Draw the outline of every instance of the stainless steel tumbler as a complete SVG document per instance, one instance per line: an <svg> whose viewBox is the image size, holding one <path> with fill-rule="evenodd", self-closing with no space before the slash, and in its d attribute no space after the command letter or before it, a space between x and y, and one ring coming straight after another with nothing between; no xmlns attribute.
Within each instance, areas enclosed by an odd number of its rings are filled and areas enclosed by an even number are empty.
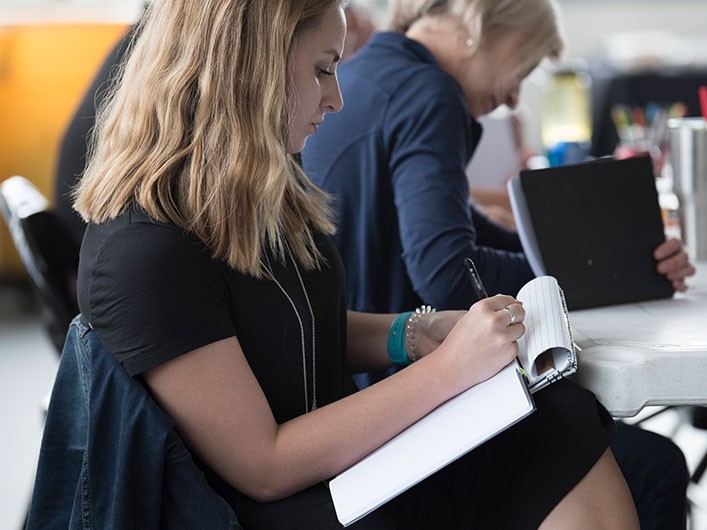
<svg viewBox="0 0 707 530"><path fill-rule="evenodd" d="M682 235L692 260L707 260L707 120L700 118L669 119L668 125L670 133L670 157L673 170L673 188L679 199L682 221Z"/></svg>

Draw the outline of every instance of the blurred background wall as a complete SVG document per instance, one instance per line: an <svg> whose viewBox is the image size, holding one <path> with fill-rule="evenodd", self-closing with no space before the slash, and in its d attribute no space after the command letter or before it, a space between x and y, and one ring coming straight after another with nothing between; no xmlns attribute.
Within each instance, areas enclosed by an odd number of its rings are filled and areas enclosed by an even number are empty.
<svg viewBox="0 0 707 530"><path fill-rule="evenodd" d="M71 115L104 56L139 13L141 2L90 1L0 0L0 180L16 174L24 175L37 184L49 198L52 194L52 179L59 141ZM0 277L15 278L23 276L22 269L11 243L4 223L0 223Z"/></svg>
<svg viewBox="0 0 707 530"><path fill-rule="evenodd" d="M0 181L17 173L34 181L50 198L58 145L64 129L79 100L103 57L129 24L136 20L144 5L144 0L0 0ZM625 61L630 54L672 53L676 36L686 42L693 57L707 63L707 0L559 0L568 45L567 56L588 58L602 56ZM520 105L524 121L523 138L531 149L541 150L540 131L541 125L540 102L547 75L540 69L526 81ZM0 277L22 277L22 272L4 225L0 223ZM386 21L385 0L353 0L354 4L367 9L378 27L384 27ZM629 33L633 38L619 40Z"/></svg>

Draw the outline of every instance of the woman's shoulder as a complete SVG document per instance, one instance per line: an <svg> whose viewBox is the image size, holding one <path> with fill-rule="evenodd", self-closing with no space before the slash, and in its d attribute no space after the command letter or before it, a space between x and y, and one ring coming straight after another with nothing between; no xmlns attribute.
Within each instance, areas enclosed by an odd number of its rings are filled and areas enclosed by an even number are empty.
<svg viewBox="0 0 707 530"><path fill-rule="evenodd" d="M141 210L129 209L110 221L100 224L89 224L82 245L82 254L90 253L96 262L107 255L113 260L140 258L140 262L146 263L153 259L160 261L169 256L201 256L208 257L205 247L192 235L172 223L157 221Z"/></svg>
<svg viewBox="0 0 707 530"><path fill-rule="evenodd" d="M79 301L87 301L84 295L106 292L121 293L126 296L131 292L157 292L170 286L198 283L200 278L207 279L220 276L222 264L212 258L204 246L193 236L171 223L158 222L141 212L132 209L105 223L88 225L82 244L79 263Z"/></svg>
<svg viewBox="0 0 707 530"><path fill-rule="evenodd" d="M229 294L225 264L214 259L195 238L173 224L159 222L139 213L127 212L108 222L89 226L82 245L77 288L80 310L115 357L125 364L131 374L138 373L174 356L233 334L228 307Z"/></svg>

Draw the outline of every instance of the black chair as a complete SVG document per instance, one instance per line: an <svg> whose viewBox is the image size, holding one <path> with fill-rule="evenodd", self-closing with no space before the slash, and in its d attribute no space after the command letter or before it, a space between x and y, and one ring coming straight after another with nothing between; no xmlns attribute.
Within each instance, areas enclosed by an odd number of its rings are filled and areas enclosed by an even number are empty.
<svg viewBox="0 0 707 530"><path fill-rule="evenodd" d="M75 288L78 265L79 247L69 234L66 228L49 208L49 203L40 191L27 179L21 176L13 176L0 183L0 211L8 226L14 244L31 283L40 297L45 325L50 338L58 353L62 350L66 333L73 318L79 312Z"/></svg>

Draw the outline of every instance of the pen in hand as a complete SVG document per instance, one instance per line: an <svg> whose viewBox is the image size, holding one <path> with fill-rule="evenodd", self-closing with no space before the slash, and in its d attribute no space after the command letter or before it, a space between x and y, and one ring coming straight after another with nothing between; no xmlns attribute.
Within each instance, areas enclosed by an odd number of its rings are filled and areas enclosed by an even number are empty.
<svg viewBox="0 0 707 530"><path fill-rule="evenodd" d="M472 259L470 258L464 258L464 265L469 275L470 279L478 300L480 300L488 297L488 294L483 284L480 276Z"/></svg>

